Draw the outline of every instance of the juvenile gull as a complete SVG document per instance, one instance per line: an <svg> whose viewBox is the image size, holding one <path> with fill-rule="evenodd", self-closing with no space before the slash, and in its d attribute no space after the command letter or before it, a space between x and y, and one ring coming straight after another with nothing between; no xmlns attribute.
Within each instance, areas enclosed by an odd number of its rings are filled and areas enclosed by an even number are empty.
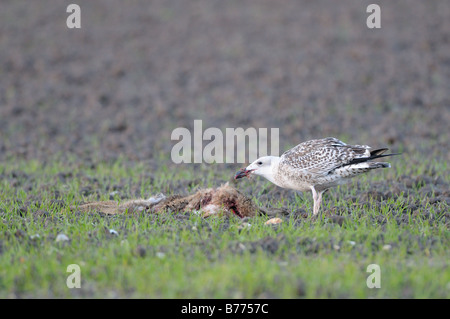
<svg viewBox="0 0 450 319"><path fill-rule="evenodd" d="M370 162L374 159L398 154L392 154L382 155L389 149L385 148L373 150L368 145L349 145L332 137L307 141L300 144L282 154L281 157L273 156L265 156L258 159L250 165L236 173L235 180L253 174L262 176L279 187L302 191L312 190L314 205L313 214L318 215L323 193L331 187L347 183L351 178L373 169L390 167L390 163L382 162Z"/></svg>

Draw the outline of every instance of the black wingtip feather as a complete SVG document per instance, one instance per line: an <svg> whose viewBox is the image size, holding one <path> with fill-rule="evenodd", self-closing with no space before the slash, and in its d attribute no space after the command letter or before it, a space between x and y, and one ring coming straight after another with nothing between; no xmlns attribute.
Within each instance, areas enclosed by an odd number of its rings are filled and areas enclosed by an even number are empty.
<svg viewBox="0 0 450 319"><path fill-rule="evenodd" d="M359 158L354 159L347 164L345 165L350 165L365 162L370 161L374 159L391 156L400 155L402 154L400 153L394 153L381 155L388 149L380 149L371 152L371 157ZM377 152L375 155L374 152Z"/></svg>

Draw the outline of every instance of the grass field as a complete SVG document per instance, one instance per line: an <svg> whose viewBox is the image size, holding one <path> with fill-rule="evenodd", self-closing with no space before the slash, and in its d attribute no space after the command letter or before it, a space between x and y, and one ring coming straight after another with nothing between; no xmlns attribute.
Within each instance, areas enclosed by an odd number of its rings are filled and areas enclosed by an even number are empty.
<svg viewBox="0 0 450 319"><path fill-rule="evenodd" d="M215 187L230 179L234 171L211 169L217 166L191 167L163 167L150 173L146 163L128 164L127 160L84 166L70 160L55 159L44 164L36 161L8 162L0 165L0 298L35 297L53 298L80 297L108 298L119 297L178 298L327 298L331 297L370 298L448 298L450 294L450 242L448 205L444 200L433 201L434 196L425 196L426 180L439 178L445 186L449 183L446 164L426 162L415 166L404 165L410 160L407 154L392 161L394 168L355 179L353 184L335 189L326 194L324 212L317 220L305 215L304 211L311 213L311 194L297 195L292 191L276 195L277 188L260 179L242 181L234 186L253 197L257 204L266 207L284 207L290 214L280 216L284 221L277 225L264 225L270 216L259 216L242 220L236 217L203 219L195 214L189 215L174 212L155 215L140 213L110 216L94 213L73 212L68 207L85 201L147 197L157 193L189 193L200 187ZM374 186L389 189L402 182L402 176L420 176L425 182L414 182L410 188L380 200L371 190ZM65 283L70 274L66 268L72 264L79 264L81 272L81 288L69 289ZM369 275L366 268L371 264L379 264L381 271L381 288L368 288L366 282ZM56 241L58 234L65 234L69 241Z"/></svg>

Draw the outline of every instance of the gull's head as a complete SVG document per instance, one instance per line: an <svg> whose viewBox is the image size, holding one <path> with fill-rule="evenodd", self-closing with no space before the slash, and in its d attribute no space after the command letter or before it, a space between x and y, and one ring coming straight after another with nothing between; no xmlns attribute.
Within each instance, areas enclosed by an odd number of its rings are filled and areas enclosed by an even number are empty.
<svg viewBox="0 0 450 319"><path fill-rule="evenodd" d="M235 179L239 179L244 177L248 177L254 174L262 176L270 179L273 173L273 169L275 165L278 165L280 158L275 156L264 156L256 160L251 164L245 168L238 171L235 176Z"/></svg>

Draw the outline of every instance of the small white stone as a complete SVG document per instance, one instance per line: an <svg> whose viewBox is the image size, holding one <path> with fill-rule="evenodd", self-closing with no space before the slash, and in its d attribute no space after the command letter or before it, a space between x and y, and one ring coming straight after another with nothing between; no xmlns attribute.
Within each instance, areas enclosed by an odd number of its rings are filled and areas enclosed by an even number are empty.
<svg viewBox="0 0 450 319"><path fill-rule="evenodd" d="M157 252L156 255L157 258L161 259L165 258L165 253L161 252Z"/></svg>
<svg viewBox="0 0 450 319"><path fill-rule="evenodd" d="M57 242L65 241L69 241L69 237L67 235L60 233L62 234L58 234L55 240Z"/></svg>
<svg viewBox="0 0 450 319"><path fill-rule="evenodd" d="M391 245L387 244L383 246L382 249L386 251L391 249L393 247Z"/></svg>
<svg viewBox="0 0 450 319"><path fill-rule="evenodd" d="M352 241L348 241L348 242L351 246L355 246L356 244L356 242Z"/></svg>

